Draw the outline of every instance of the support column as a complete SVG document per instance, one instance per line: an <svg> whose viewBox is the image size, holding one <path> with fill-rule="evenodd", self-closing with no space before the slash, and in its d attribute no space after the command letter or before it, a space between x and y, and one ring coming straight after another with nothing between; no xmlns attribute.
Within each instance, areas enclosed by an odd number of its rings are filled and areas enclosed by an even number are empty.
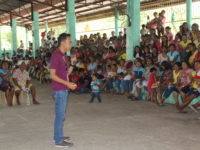
<svg viewBox="0 0 200 150"><path fill-rule="evenodd" d="M12 20L11 32L12 30L12 54L15 49L16 52L17 48L17 26L16 19L12 19L11 22Z"/></svg>
<svg viewBox="0 0 200 150"><path fill-rule="evenodd" d="M68 9L66 13L66 25L67 31L71 36L72 42L72 46L75 47L76 47L76 22L75 7L75 0L68 0L67 2L68 2L67 7Z"/></svg>
<svg viewBox="0 0 200 150"><path fill-rule="evenodd" d="M34 58L36 56L35 53L37 49L38 51L40 47L40 43L39 28L39 13L37 12L33 12L33 54Z"/></svg>
<svg viewBox="0 0 200 150"><path fill-rule="evenodd" d="M26 39L25 43L26 41L26 48L30 47L29 46L28 35L28 29L29 28L25 27Z"/></svg>
<svg viewBox="0 0 200 150"><path fill-rule="evenodd" d="M119 35L119 9L117 8L115 8L115 33L118 38Z"/></svg>
<svg viewBox="0 0 200 150"><path fill-rule="evenodd" d="M192 22L192 0L186 0L186 6L187 10L186 8L187 12L186 10L187 23L190 30L191 30Z"/></svg>
<svg viewBox="0 0 200 150"><path fill-rule="evenodd" d="M128 0L127 3L128 13L129 19L127 20L132 22L130 23L132 24L128 23L127 32L127 37L126 42L127 40L126 51L126 59L129 60L133 60L133 56L134 52L133 51L134 47L140 44L140 0Z"/></svg>

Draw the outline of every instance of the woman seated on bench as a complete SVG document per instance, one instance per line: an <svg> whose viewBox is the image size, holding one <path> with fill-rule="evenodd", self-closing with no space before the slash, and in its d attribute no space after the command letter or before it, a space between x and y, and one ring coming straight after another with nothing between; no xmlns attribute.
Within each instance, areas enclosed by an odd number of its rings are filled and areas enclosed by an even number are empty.
<svg viewBox="0 0 200 150"><path fill-rule="evenodd" d="M7 61L3 61L2 64L2 68L0 70L0 90L4 92L5 92L5 94L8 106L12 106L13 97L14 93L14 89L9 80L9 79L12 74L12 72L13 71L9 70L8 65L9 65Z"/></svg>

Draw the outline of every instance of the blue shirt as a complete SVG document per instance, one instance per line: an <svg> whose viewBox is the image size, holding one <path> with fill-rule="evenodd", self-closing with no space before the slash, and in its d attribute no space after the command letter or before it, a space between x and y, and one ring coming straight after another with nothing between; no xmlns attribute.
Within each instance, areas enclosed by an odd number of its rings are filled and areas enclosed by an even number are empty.
<svg viewBox="0 0 200 150"><path fill-rule="evenodd" d="M3 69L0 69L0 73L4 75L6 75L8 72L8 70L4 71ZM0 77L0 85L4 79Z"/></svg>
<svg viewBox="0 0 200 150"><path fill-rule="evenodd" d="M178 55L178 56L175 62L173 63L180 62L180 55L178 51L174 51L172 52L168 52L167 55L168 56L170 61L173 61L174 58Z"/></svg>
<svg viewBox="0 0 200 150"><path fill-rule="evenodd" d="M99 80L95 81L92 81L90 85L91 85L92 91L93 92L100 92L99 86L100 84Z"/></svg>
<svg viewBox="0 0 200 150"><path fill-rule="evenodd" d="M141 79L144 71L144 68L140 67L140 68L135 67L137 68L134 68L133 73L134 71L136 79Z"/></svg>
<svg viewBox="0 0 200 150"><path fill-rule="evenodd" d="M97 65L95 62L94 63L90 63L89 66L88 70L93 71L96 69Z"/></svg>

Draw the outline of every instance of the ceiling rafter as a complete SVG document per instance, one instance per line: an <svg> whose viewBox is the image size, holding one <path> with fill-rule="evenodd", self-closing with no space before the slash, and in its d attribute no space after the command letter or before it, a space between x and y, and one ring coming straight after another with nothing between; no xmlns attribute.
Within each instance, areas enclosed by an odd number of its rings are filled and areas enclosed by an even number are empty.
<svg viewBox="0 0 200 150"><path fill-rule="evenodd" d="M21 18L29 20L29 18L28 17L24 17L16 13L11 12L13 11L9 11L1 9L0 10L0 11L10 14L10 13L14 16L21 17Z"/></svg>
<svg viewBox="0 0 200 150"><path fill-rule="evenodd" d="M106 4L106 5L94 7L95 8L90 8L83 10L77 11L76 14L80 14L81 13L90 11L95 10L97 10L101 8L102 10L102 8L110 6L110 4ZM62 13L66 13L64 11L61 11L57 12L51 13L51 17L52 15L54 17L55 14L55 17L59 17L58 15ZM46 17L47 16L44 16L40 17L40 19L42 19ZM116 4L119 2L116 2L112 4ZM122 0L121 4L123 2ZM44 12L49 12L47 11L46 11ZM41 15L41 12L40 13ZM49 19L49 16L48 17Z"/></svg>
<svg viewBox="0 0 200 150"><path fill-rule="evenodd" d="M46 2L42 2L38 0L32 0L32 3L35 4L40 4L48 6L54 8L55 9L64 10L66 10L61 7L59 6L54 6L52 0L50 2L52 3ZM18 0L20 1L30 3L30 1L26 0Z"/></svg>

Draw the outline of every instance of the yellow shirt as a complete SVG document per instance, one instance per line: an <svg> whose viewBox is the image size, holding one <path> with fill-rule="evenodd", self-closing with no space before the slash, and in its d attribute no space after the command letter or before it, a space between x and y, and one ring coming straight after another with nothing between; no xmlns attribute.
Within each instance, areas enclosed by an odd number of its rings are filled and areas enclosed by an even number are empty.
<svg viewBox="0 0 200 150"><path fill-rule="evenodd" d="M193 32L192 31L192 36L193 40L196 40L197 38L197 33Z"/></svg>
<svg viewBox="0 0 200 150"><path fill-rule="evenodd" d="M187 40L186 42L181 41L179 44L181 45L183 49L187 48L188 44L192 43L191 42L191 40Z"/></svg>
<svg viewBox="0 0 200 150"><path fill-rule="evenodd" d="M198 85L196 81L194 80L192 84L192 88L198 88ZM197 71L193 71L192 73L192 77L195 77L197 73L195 72Z"/></svg>
<svg viewBox="0 0 200 150"><path fill-rule="evenodd" d="M173 76L174 82L172 83L176 84L179 76L180 74L180 72L176 73L176 72L177 71L173 70Z"/></svg>
<svg viewBox="0 0 200 150"><path fill-rule="evenodd" d="M79 63L78 68L85 69L85 65L84 64L80 64Z"/></svg>
<svg viewBox="0 0 200 150"><path fill-rule="evenodd" d="M197 49L189 58L189 62L191 65L194 61L195 57L198 52Z"/></svg>
<svg viewBox="0 0 200 150"><path fill-rule="evenodd" d="M197 48L200 44L200 41L196 40L195 39L194 43L196 46Z"/></svg>
<svg viewBox="0 0 200 150"><path fill-rule="evenodd" d="M124 53L117 59L119 60L124 59L125 61L126 57L126 53Z"/></svg>

